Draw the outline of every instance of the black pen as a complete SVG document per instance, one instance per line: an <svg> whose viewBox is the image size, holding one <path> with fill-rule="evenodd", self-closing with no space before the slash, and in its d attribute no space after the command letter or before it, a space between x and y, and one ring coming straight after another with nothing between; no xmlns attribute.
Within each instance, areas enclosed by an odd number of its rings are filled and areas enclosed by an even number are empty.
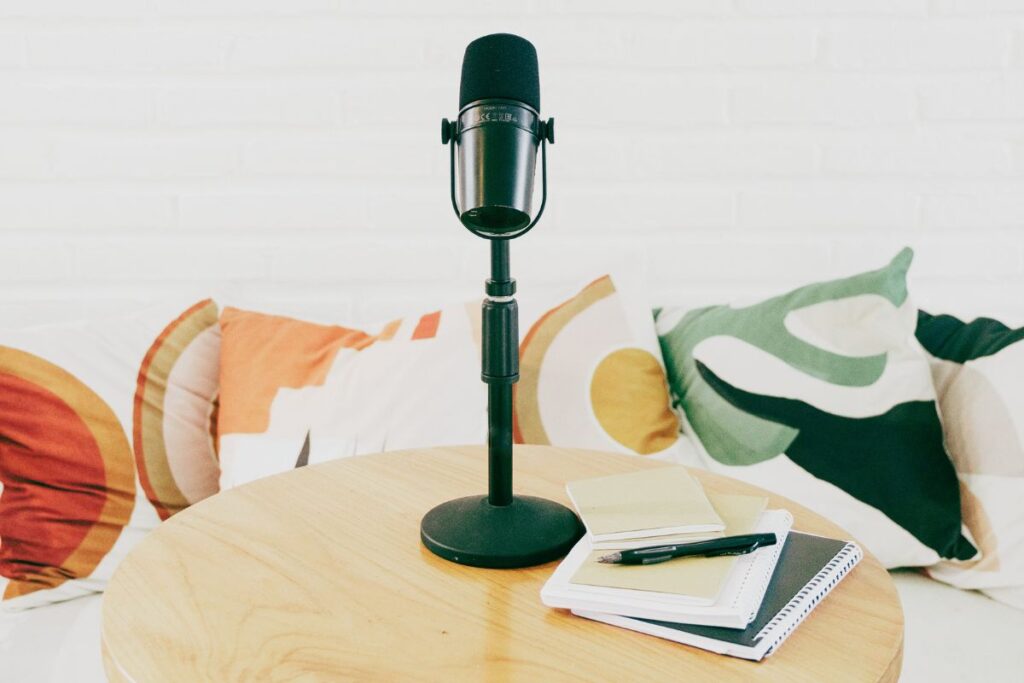
<svg viewBox="0 0 1024 683"><path fill-rule="evenodd" d="M747 554L759 548L776 544L777 540L775 533L760 533L734 536L681 544L655 546L616 552L600 557L598 561L603 563L633 565L643 565L663 562L675 558L693 556L709 557Z"/></svg>

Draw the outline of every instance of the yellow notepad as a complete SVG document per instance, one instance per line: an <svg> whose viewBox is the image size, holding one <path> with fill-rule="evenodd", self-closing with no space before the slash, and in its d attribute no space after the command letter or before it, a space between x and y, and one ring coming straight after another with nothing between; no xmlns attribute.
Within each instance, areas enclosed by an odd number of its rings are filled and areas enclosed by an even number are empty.
<svg viewBox="0 0 1024 683"><path fill-rule="evenodd" d="M571 583L597 586L669 593L713 600L719 593L738 557L734 556L677 558L664 563L649 565L617 565L600 563L596 560L608 551L594 551L572 577ZM731 495L711 495L712 503L726 524L725 535L736 535L752 533L767 505L767 499L762 497Z"/></svg>
<svg viewBox="0 0 1024 683"><path fill-rule="evenodd" d="M566 489L593 541L604 541L622 539L636 539L674 534L723 531L724 524L705 494L701 485L681 465L568 482Z"/></svg>

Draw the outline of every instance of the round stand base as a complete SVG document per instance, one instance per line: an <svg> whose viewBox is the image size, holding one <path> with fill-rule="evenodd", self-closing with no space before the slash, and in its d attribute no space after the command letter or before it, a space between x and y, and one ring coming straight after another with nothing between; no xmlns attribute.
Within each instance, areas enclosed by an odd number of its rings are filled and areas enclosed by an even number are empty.
<svg viewBox="0 0 1024 683"><path fill-rule="evenodd" d="M489 504L487 496L470 496L449 501L434 508L425 515L421 523L421 538L424 545L435 554L447 560L466 565L489 568L517 568L538 565L563 557L581 537L584 530L579 520L571 510L555 502L531 496L515 496L511 505L498 507Z"/></svg>

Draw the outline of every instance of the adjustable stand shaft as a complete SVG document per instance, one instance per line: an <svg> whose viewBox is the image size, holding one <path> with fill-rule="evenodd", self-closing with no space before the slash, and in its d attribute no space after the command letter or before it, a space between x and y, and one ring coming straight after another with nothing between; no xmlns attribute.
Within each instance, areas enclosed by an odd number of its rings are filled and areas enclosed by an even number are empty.
<svg viewBox="0 0 1024 683"><path fill-rule="evenodd" d="M509 277L509 255L508 240L491 240L491 278L486 285L487 296L482 305L482 379L488 386L489 503L494 506L504 506L512 503L512 436L513 385L519 379L518 354L518 307L514 299L515 281Z"/></svg>

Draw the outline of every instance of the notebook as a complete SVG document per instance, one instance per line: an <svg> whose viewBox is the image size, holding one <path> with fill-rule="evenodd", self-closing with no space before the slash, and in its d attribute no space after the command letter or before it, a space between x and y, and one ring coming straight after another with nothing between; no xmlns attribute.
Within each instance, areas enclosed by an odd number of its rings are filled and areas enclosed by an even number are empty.
<svg viewBox="0 0 1024 683"><path fill-rule="evenodd" d="M570 482L566 486L567 492L593 541L599 542L625 539L632 540L665 535L722 532L724 524L705 494L701 485L682 466L671 466Z"/></svg>
<svg viewBox="0 0 1024 683"><path fill-rule="evenodd" d="M606 564L597 560L608 551L594 550L571 578L572 584L650 591L690 596L707 604L713 604L730 572L740 556L703 557L681 558L660 564L643 566ZM713 498L713 504L726 526L725 533L730 536L752 533L766 508L768 500L764 497L737 495L718 495Z"/></svg>
<svg viewBox="0 0 1024 683"><path fill-rule="evenodd" d="M541 599L546 606L623 615L640 618L743 629L755 618L793 518L786 510L770 510L763 513L753 532L760 533L775 533L779 539L776 545L762 548L752 553L734 557L734 563L716 597L712 599L677 593L606 587L573 583L572 578L593 553L589 538L584 536L562 562L542 588ZM705 558L701 560L678 559L663 564L670 565L675 562L707 561L719 558ZM644 566L649 570L659 565Z"/></svg>
<svg viewBox="0 0 1024 683"><path fill-rule="evenodd" d="M579 616L646 633L723 654L758 661L774 652L818 604L853 568L864 557L861 549L854 543L794 532L788 535L757 617L743 630L631 618L612 614L580 610L572 610Z"/></svg>

